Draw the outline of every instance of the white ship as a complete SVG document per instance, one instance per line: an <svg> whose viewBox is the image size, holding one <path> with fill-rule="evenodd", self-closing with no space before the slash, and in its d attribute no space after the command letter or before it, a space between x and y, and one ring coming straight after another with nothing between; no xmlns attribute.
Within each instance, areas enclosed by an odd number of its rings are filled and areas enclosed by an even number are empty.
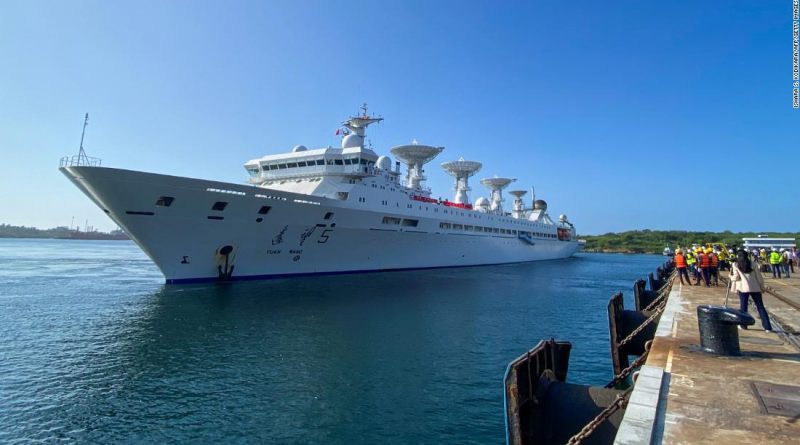
<svg viewBox="0 0 800 445"><path fill-rule="evenodd" d="M452 200L433 197L425 182L423 166L437 156L444 148L413 143L390 149L397 163L365 146L365 129L383 118L367 114L365 106L363 113L345 121L341 148L308 149L300 145L289 152L253 159L243 165L251 177L245 185L104 167L84 154L82 142L80 155L62 159L60 170L139 245L164 274L167 283L270 278L275 277L487 265L567 258L579 249L574 225L562 214L557 222L548 217L546 201L533 199L530 207L523 200L525 190L510 190L514 199L509 213L504 208L503 190L516 180L496 177L480 180L491 196L470 202L468 179L480 170L482 164L461 159L441 165L455 180L455 195ZM405 164L405 173L401 175L400 164Z"/></svg>

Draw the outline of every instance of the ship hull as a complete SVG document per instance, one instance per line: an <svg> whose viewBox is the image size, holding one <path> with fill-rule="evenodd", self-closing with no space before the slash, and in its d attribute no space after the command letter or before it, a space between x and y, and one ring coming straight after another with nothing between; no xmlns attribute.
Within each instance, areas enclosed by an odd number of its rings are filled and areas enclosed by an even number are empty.
<svg viewBox="0 0 800 445"><path fill-rule="evenodd" d="M412 207L389 201L380 209L358 202L292 193L251 186L101 167L61 167L63 173L131 237L159 268L169 283L214 281L230 272L225 278L237 280L309 275L491 265L568 258L579 249L578 242L549 238L522 240L510 228L529 223L503 218L492 223L508 226L508 234L473 232L455 233L440 228L441 221L464 224L476 224L477 212L451 212L445 217L435 205L417 203ZM386 217L418 221L414 227L385 224ZM214 210L215 203L225 202L223 210ZM165 206L165 197L173 199Z"/></svg>

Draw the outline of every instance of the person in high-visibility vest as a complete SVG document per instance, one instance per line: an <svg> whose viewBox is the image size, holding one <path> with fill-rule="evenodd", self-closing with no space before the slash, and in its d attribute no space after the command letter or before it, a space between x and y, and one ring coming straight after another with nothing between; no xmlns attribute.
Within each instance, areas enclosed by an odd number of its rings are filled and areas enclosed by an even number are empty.
<svg viewBox="0 0 800 445"><path fill-rule="evenodd" d="M717 256L718 256L719 264L719 270L722 271L727 270L727 264L728 254L727 250L723 247L724 248L721 248Z"/></svg>
<svg viewBox="0 0 800 445"><path fill-rule="evenodd" d="M674 260L678 276L682 285L684 284L691 285L691 281L688 274L687 269L688 266L686 258L683 253L682 249L678 248L675 253ZM684 283L684 276L686 279L686 283Z"/></svg>
<svg viewBox="0 0 800 445"><path fill-rule="evenodd" d="M711 249L709 249L705 252L701 251L698 255L698 265L700 273L696 280L694 284L699 286L701 277L706 286L710 288L710 255Z"/></svg>
<svg viewBox="0 0 800 445"><path fill-rule="evenodd" d="M689 248L687 253L686 256L686 260L688 268L688 269L692 274L692 276L696 277L696 263L697 261L695 253Z"/></svg>
<svg viewBox="0 0 800 445"><path fill-rule="evenodd" d="M786 278L790 278L790 271L791 255L787 250L782 248L780 251L783 271Z"/></svg>
<svg viewBox="0 0 800 445"><path fill-rule="evenodd" d="M769 264L771 265L773 276L773 278L782 278L781 274L782 264L782 258L780 254L777 249L773 247L769 255Z"/></svg>
<svg viewBox="0 0 800 445"><path fill-rule="evenodd" d="M719 286L719 259L716 252L711 251L707 250L707 254L709 257L710 263L709 272L711 283L715 286Z"/></svg>

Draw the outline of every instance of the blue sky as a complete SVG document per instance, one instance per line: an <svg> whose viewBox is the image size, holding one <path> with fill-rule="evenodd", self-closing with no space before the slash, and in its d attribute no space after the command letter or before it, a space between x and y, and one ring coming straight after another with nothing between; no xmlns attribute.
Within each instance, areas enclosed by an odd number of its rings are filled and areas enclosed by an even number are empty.
<svg viewBox="0 0 800 445"><path fill-rule="evenodd" d="M0 6L0 144L0 222L48 227L70 224L71 218L108 230L115 225L57 171L59 157L77 152L84 112L90 112L85 149L109 166L235 182L245 181L244 161L304 144L311 147L336 145L335 128L363 102L386 119L369 132L375 150L385 155L391 146L417 141L447 148L426 170L435 195L450 196L452 181L437 165L460 156L485 164L480 176L515 176L521 188L535 185L538 197L548 200L552 214L567 213L582 233L650 229L800 231L800 111L791 107L791 1L707 2L578 1L480 2L456 1L205 2L172 0L159 2L47 1L3 2ZM486 194L475 180L472 197Z"/></svg>

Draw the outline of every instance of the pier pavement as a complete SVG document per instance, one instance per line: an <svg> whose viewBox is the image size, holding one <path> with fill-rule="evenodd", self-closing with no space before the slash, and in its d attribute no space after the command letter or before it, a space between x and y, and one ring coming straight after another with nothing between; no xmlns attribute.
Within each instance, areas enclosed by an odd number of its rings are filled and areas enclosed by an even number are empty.
<svg viewBox="0 0 800 445"><path fill-rule="evenodd" d="M738 357L715 356L701 351L696 308L699 304L721 305L725 303L726 283L721 282L719 287L688 286L675 283L671 291L646 363L641 369L614 444L800 444L800 352L797 334L800 330L800 274L789 279L775 280L765 274L767 290L763 298L776 332L765 333L752 303L750 311L757 323L749 329L738 331L742 355ZM739 307L738 295L730 293L728 305L735 308Z"/></svg>

